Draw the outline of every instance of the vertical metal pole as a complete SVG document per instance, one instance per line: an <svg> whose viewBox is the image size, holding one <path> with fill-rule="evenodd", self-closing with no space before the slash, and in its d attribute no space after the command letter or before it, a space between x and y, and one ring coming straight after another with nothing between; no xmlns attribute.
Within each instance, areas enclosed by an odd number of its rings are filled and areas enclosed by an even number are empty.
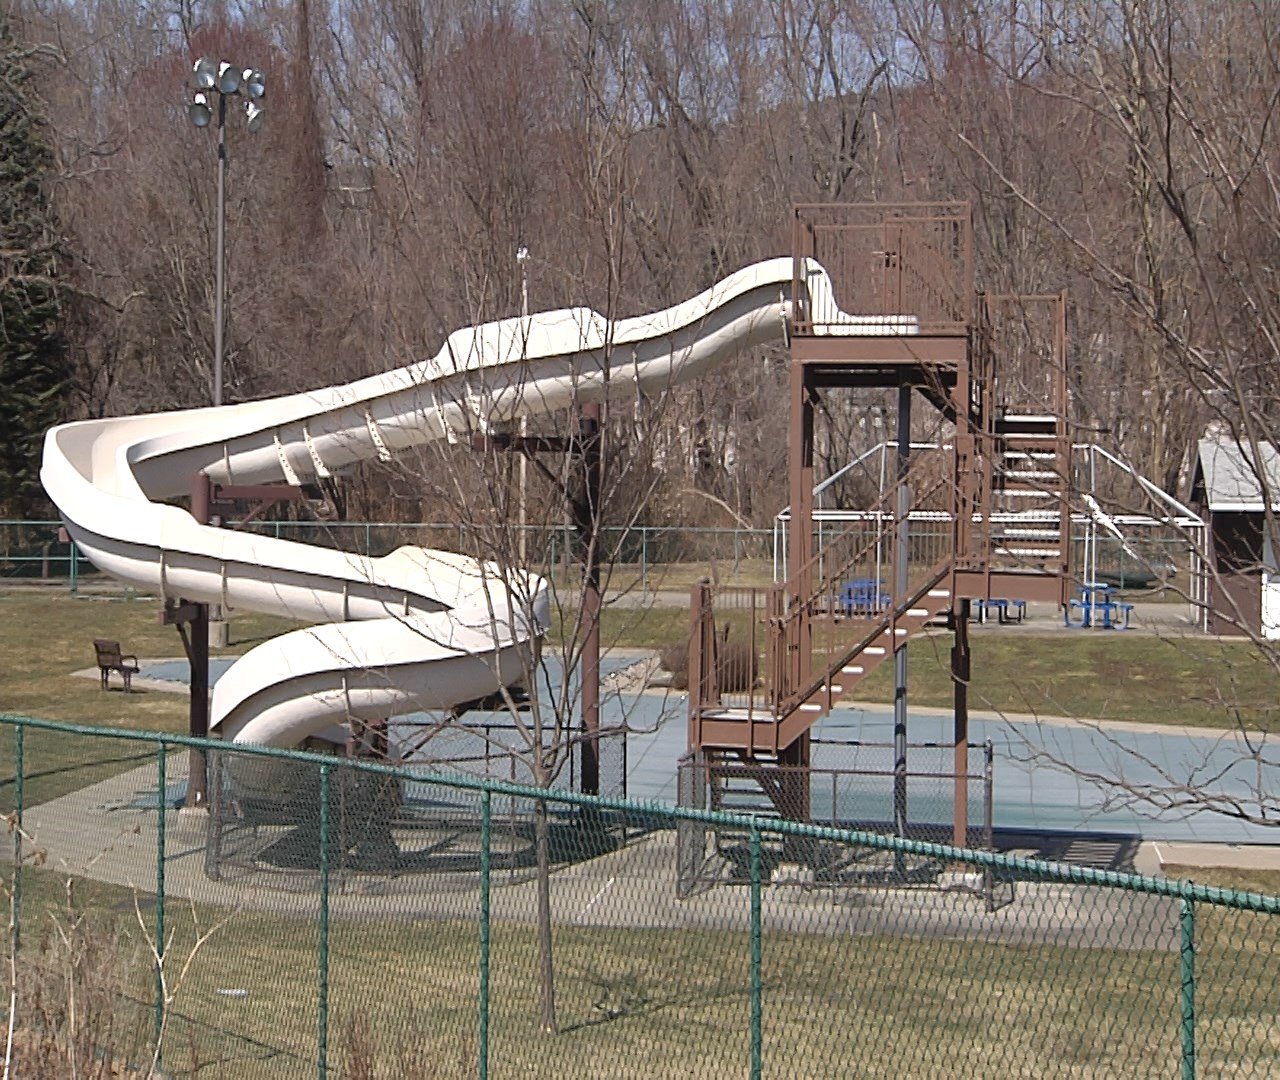
<svg viewBox="0 0 1280 1080"><path fill-rule="evenodd" d="M893 602L895 610L901 610L907 598L909 582L909 522L910 494L907 481L910 458L911 385L904 381L898 390L897 473L895 557L895 575ZM895 638L893 643L895 672L894 713L894 813L895 835L905 838L907 826L907 713L908 657L906 645L896 640L896 620L894 620ZM900 853L895 860L901 863Z"/></svg>
<svg viewBox="0 0 1280 1080"><path fill-rule="evenodd" d="M518 564L521 568L528 566L527 531L528 522L527 515L528 454L522 442L528 437L528 416L522 416L520 421L521 451L518 458L518 493L519 511ZM521 277L521 315L526 321L522 329L522 340L525 344L526 352L529 329L527 321L529 313L527 263L529 254L527 248L521 246L517 251L516 257L519 265Z"/></svg>
<svg viewBox="0 0 1280 1080"><path fill-rule="evenodd" d="M805 365L793 355L790 378L790 408L788 481L791 511L788 548L788 595L790 606L799 613L795 637L786 643L789 654L785 660L791 690L805 685L812 671L811 628L806 602L813 589L809 565L813 547L813 469L814 401L810 391Z"/></svg>
<svg viewBox="0 0 1280 1080"><path fill-rule="evenodd" d="M582 627L582 716L583 734L580 790L586 794L599 795L600 663L601 575L599 526L600 522L602 410L598 401L582 405L580 423L584 488L583 498L576 508L577 525L584 545L581 611Z"/></svg>
<svg viewBox="0 0 1280 1080"><path fill-rule="evenodd" d="M72 541L70 545L70 562L69 581L70 595L74 597L78 595L78 555L76 542Z"/></svg>
<svg viewBox="0 0 1280 1080"><path fill-rule="evenodd" d="M984 808L983 827L983 842L986 850L994 850L993 820L994 814L993 802L994 798L994 753L992 739L986 739L983 745L984 754L983 789ZM987 911L992 914L996 909L994 886L994 869L988 864L984 869L984 890Z"/></svg>
<svg viewBox="0 0 1280 1080"><path fill-rule="evenodd" d="M1181 1074L1182 1080L1194 1080L1196 1071L1195 1012L1195 916L1194 901L1184 897L1181 901L1180 923L1181 927Z"/></svg>
<svg viewBox="0 0 1280 1080"><path fill-rule="evenodd" d="M209 700L209 605L198 604L196 614L190 624L190 685L189 730L193 737L204 738L208 737ZM191 808L207 808L207 774L205 750L193 746L189 752L188 784L185 805Z"/></svg>
<svg viewBox="0 0 1280 1080"><path fill-rule="evenodd" d="M969 642L970 599L962 599L955 604L953 619L955 636L951 656L951 672L953 683L954 723L953 735L954 751L953 768L954 796L953 819L953 843L957 846L967 846L969 765L968 758L969 723L968 690L971 673L971 662Z"/></svg>
<svg viewBox="0 0 1280 1080"><path fill-rule="evenodd" d="M319 800L319 867L320 905L318 925L318 1021L317 1044L317 1074L320 1080L327 1080L327 1066L329 1003L329 872L330 852L330 766L322 764L320 768Z"/></svg>
<svg viewBox="0 0 1280 1080"><path fill-rule="evenodd" d="M167 789L167 746L162 742L159 746L157 754L157 781L158 789L157 812L156 863L155 871L156 885L155 932L154 946L156 967L155 978L154 1035L156 1042L156 1066L160 1064L161 1046L166 1003L164 971L165 935L165 882Z"/></svg>
<svg viewBox="0 0 1280 1080"><path fill-rule="evenodd" d="M25 787L24 781L25 763L25 726L20 723L14 728L15 742L15 827L13 831L13 859L14 863L12 948L16 956L20 941L22 894L23 862L22 854Z"/></svg>
<svg viewBox="0 0 1280 1080"><path fill-rule="evenodd" d="M758 828L753 824L750 834L750 1027L751 1034L750 1063L750 1074L753 1080L759 1080L762 1074L762 925L761 910L761 879L762 875L761 840Z"/></svg>
<svg viewBox="0 0 1280 1080"><path fill-rule="evenodd" d="M489 1067L490 984L491 914L490 908L491 892L491 793L485 789L481 794L482 801L480 867L479 1000L478 1073L480 1080L487 1080Z"/></svg>
<svg viewBox="0 0 1280 1080"><path fill-rule="evenodd" d="M641 558L641 584L642 588L641 593L643 599L647 599L648 595L648 573L647 544L647 527L641 526L641 539L642 543Z"/></svg>
<svg viewBox="0 0 1280 1080"><path fill-rule="evenodd" d="M218 93L218 122L215 261L214 369L213 404L219 407L223 402L224 318L225 296L225 176L227 159L225 133L226 95Z"/></svg>
<svg viewBox="0 0 1280 1080"><path fill-rule="evenodd" d="M190 623L189 660L189 734L196 738L207 738L209 730L209 629L210 609L208 604L194 604L195 614ZM207 764L205 750L192 746L189 751L188 779L185 807L207 809ZM201 524L209 523L211 516L211 485L208 475L198 471L193 477L191 511L192 517Z"/></svg>

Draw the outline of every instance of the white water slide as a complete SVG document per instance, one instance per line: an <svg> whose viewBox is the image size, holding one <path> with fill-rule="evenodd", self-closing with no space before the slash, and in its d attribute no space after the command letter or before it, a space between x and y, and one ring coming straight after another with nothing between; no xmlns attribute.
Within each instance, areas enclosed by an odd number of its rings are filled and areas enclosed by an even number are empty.
<svg viewBox="0 0 1280 1080"><path fill-rule="evenodd" d="M790 309L793 260L783 257L748 266L695 298L664 311L611 323L593 310L575 307L455 331L435 358L339 387L221 407L83 421L52 428L46 438L41 478L77 547L100 569L123 582L176 598L280 615L318 625L284 634L244 654L215 684L210 724L227 740L289 747L315 735L337 740L349 719L372 720L421 710L448 709L523 681L548 618L547 583L531 573L514 582L496 566L448 552L405 546L380 559L203 524L167 500L189 495L197 472L221 484L305 483L340 472L361 459L380 457L435 439L469 438L474 431L590 401L657 393L735 357L740 351L783 336ZM835 333L911 333L911 319L844 316L833 321ZM810 300L822 311L836 311L828 276L814 263L805 273Z"/></svg>

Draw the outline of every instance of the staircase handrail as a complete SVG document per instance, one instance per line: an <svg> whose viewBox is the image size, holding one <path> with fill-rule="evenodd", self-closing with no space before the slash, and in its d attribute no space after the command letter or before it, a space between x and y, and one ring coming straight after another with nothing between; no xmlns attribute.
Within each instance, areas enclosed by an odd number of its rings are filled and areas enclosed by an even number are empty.
<svg viewBox="0 0 1280 1080"><path fill-rule="evenodd" d="M904 599L896 603L870 625L866 633L841 653L837 654L839 659L829 664L827 670L813 676L808 684L784 698L775 685L774 713L780 719L823 688L829 680L833 671L842 667L872 644L894 623L924 598L930 590L950 572L953 558L949 555L930 568L921 584Z"/></svg>
<svg viewBox="0 0 1280 1080"><path fill-rule="evenodd" d="M897 510L889 501L897 499L897 483L895 487L885 492L866 513L875 515L880 527L865 544L833 570L828 571L819 585L809 590L807 595L790 605L787 617L791 617L792 612L804 607L811 607L830 593L830 582L844 578L849 569L893 534L900 522ZM800 569L798 574L775 586L783 591L784 596L790 596L789 586L801 584L825 557L824 550L815 553ZM922 493L913 496L913 505L906 510L909 517L929 496L952 483L952 476L944 475L937 478L931 487ZM918 475L914 469L908 471L902 482L910 483L913 477ZM846 528L833 539L833 543L852 532L852 528ZM922 464L916 467L923 471L926 465Z"/></svg>

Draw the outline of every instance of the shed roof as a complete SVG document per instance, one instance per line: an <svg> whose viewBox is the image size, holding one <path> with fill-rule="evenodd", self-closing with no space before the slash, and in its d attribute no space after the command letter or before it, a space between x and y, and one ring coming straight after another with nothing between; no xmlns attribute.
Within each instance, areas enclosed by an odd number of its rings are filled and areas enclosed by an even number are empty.
<svg viewBox="0 0 1280 1080"><path fill-rule="evenodd" d="M1266 484L1271 496L1273 510L1280 510L1280 453L1271 442L1260 442L1256 462L1250 448L1242 446L1234 436L1227 434L1213 434L1199 441L1196 489L1198 496L1206 502L1211 511L1260 512L1264 510L1262 477L1266 477Z"/></svg>

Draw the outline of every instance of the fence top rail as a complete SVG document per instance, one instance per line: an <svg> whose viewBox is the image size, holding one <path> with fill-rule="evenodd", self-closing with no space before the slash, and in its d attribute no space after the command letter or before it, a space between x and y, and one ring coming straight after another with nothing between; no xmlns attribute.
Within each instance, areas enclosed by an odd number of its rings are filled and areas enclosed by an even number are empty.
<svg viewBox="0 0 1280 1080"><path fill-rule="evenodd" d="M666 819L751 829L755 832L829 841L1004 870L1063 883L1112 888L1267 914L1280 914L1280 896L1023 857L887 836L867 831L830 827L717 811L702 810L598 796L485 779L443 775L432 777L429 782L457 790L538 800L590 809L613 811ZM325 771L340 768L422 782L422 774L402 767L311 752L248 744L229 744L220 740L168 733L72 723L0 712L0 726L151 745L163 750L182 747L310 764Z"/></svg>

